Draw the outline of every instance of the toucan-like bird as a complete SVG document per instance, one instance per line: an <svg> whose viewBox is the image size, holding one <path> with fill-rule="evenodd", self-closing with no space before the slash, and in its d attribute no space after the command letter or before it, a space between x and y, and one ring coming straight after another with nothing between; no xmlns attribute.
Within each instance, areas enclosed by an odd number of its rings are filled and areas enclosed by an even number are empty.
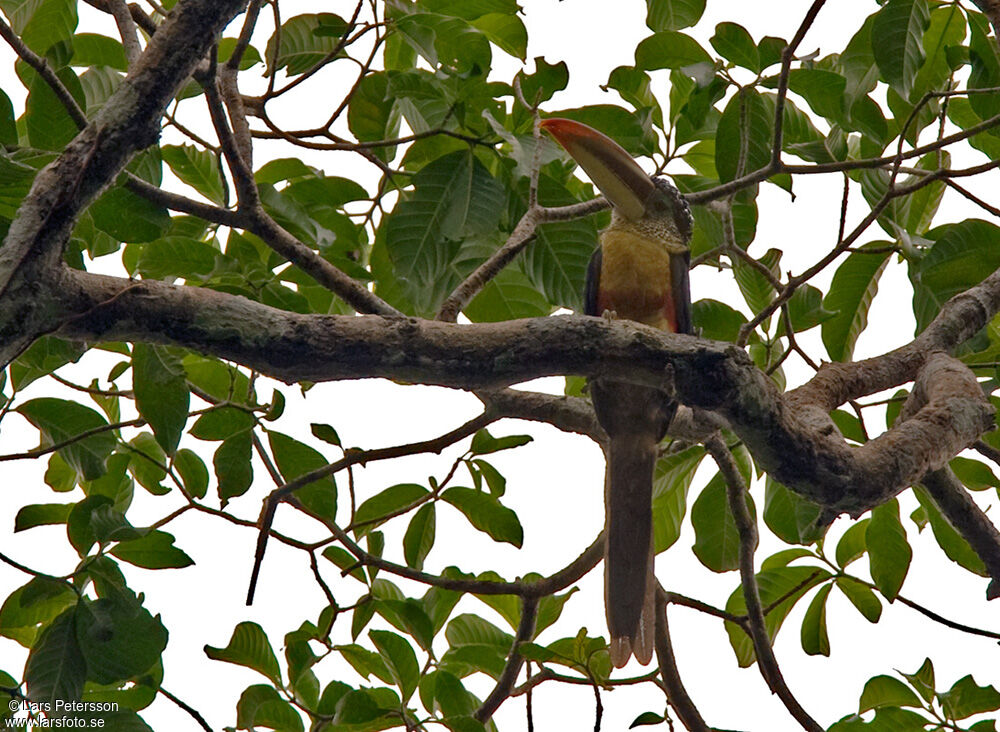
<svg viewBox="0 0 1000 732"><path fill-rule="evenodd" d="M692 218L687 203L676 188L665 179L649 177L618 143L587 125L567 119L549 118L540 123L583 169L612 205L612 222L600 235L600 245L595 251L588 268L585 291L585 313L628 319L675 333L691 333L691 306L688 272ZM678 406L668 393L655 388L607 379L591 379L590 390L597 418L609 437L605 486L606 522L605 579L606 615L611 638L610 657L616 667L624 666L632 654L644 665L652 658L654 630L654 598L652 508L653 473L659 445Z"/></svg>

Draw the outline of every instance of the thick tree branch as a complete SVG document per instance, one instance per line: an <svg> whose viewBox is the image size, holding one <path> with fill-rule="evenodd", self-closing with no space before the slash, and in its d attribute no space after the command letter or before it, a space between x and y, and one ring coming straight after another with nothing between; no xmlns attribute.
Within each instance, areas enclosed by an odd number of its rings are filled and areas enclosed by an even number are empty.
<svg viewBox="0 0 1000 732"><path fill-rule="evenodd" d="M283 381L323 381L373 376L470 389L494 389L546 375L605 375L664 388L672 386L680 402L722 416L774 478L836 513L859 514L899 492L967 446L992 425L991 409L979 390L970 388L970 374L934 350L951 349L976 333L1000 308L1000 272L947 303L936 320L912 343L875 360L826 367L809 383L786 396L734 345L667 333L635 324L578 316L551 317L491 324L459 325L414 319L302 315L274 309L246 299L205 289L125 280L65 269L59 283L31 303L47 314L42 330L61 328L60 336L84 341L133 340L180 345L238 362ZM825 413L843 401L915 380L923 366L930 397L918 414L860 448L847 445ZM593 435L593 424L573 407L580 431ZM0 353L9 355L8 344L0 341ZM904 449L913 459L898 459Z"/></svg>

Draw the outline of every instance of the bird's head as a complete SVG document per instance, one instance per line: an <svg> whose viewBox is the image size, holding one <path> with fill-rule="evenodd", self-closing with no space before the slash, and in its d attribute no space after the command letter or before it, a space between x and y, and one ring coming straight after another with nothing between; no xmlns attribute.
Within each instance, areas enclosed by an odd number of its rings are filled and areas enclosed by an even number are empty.
<svg viewBox="0 0 1000 732"><path fill-rule="evenodd" d="M676 188L664 178L653 178L646 174L626 150L608 136L585 124L564 118L547 118L540 123L540 127L549 133L583 169L613 207L613 226L616 217L642 229L664 230L685 243L691 238L692 218L687 202Z"/></svg>

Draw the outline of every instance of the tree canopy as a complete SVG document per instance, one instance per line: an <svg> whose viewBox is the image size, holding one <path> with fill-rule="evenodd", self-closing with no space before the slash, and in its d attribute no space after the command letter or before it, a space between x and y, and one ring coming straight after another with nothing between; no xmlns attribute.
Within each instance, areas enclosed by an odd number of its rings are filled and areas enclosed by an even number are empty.
<svg viewBox="0 0 1000 732"><path fill-rule="evenodd" d="M211 729L203 713L171 691L163 676L208 678L250 668L256 680L226 704L234 730L494 729L501 704L527 708L561 684L592 700L599 729L607 690L639 684L649 691L630 715L635 724L709 731L722 711L689 688L666 621L680 607L715 618L745 674L759 673L788 715L772 727L840 731L994 730L1000 692L985 678L935 679L934 661L860 680L861 698L837 698L837 716L802 705L772 643L796 635L805 654L830 656L831 594L872 624L896 601L925 614L926 634L971 633L990 649L1000 633L962 623L963 607L927 607L906 596L914 536L928 530L955 572L982 577L982 603L1000 595L1000 535L988 511L1000 486L995 392L1000 388L1000 210L992 181L1000 164L1000 4L993 0L885 0L859 12L845 46L813 50L809 34L842 3L788 3L801 20L791 37L751 36L733 6L730 20L705 28L706 0L646 0L646 32L630 63L593 82L595 103L565 109L559 99L574 69L548 54L530 58L524 13L514 0L361 0L319 12L301 2L270 0L0 0L0 36L18 58L0 93L0 421L0 463L44 462L44 501L26 499L4 478L17 532L43 533L58 548L0 559L22 582L2 595L0 642L25 648L23 667L0 658L0 721L32 715L88 717L116 730L149 730L148 706L163 697L187 713L192 728ZM531 504L513 501L502 460L525 460L538 422L604 444L587 395L586 376L665 387L683 404L660 448L653 495L656 552L685 553L684 531L704 572L726 575L733 590L724 605L679 593L662 573L654 668L613 673L601 629L576 627L563 616L580 581L599 569L603 536L574 548L576 558L554 571L537 555L518 570L468 571L470 548L441 550L443 533L459 522L482 542L522 547ZM615 139L651 173L668 175L693 207L692 269L732 286L694 293L695 336L667 334L635 323L575 315L607 204L537 125L551 115L587 123ZM171 669L164 652L184 634L143 591L201 558L175 536L187 521L238 531L254 586L271 561L307 578L320 602L290 601L280 630L243 618L224 618L232 637L205 646L198 668ZM336 413L315 422L287 403L315 404L314 384L373 377L470 391L482 405L477 415L431 434L418 414L385 411L384 419L411 423L408 441L360 448L340 440ZM757 239L763 199L780 211L813 176L835 180L843 195L826 203L832 230L789 231L782 241ZM906 273L913 301L882 291L917 324L912 340L865 359L854 354L889 271ZM447 451L433 474L390 485L360 479L360 467ZM565 377L564 395L510 388L543 376ZM789 272L782 255L807 246L809 265ZM28 431L39 446L21 450L10 435ZM528 491L548 491L551 480L540 470Z"/></svg>

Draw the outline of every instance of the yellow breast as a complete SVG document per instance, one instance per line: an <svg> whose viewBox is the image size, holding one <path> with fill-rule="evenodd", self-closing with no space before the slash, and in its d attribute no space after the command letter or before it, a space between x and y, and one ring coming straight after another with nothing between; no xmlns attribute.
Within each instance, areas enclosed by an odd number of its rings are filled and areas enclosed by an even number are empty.
<svg viewBox="0 0 1000 732"><path fill-rule="evenodd" d="M599 311L612 310L617 316L666 330L675 331L674 309L670 291L671 275L671 256L662 244L639 235L635 231L608 230L601 235L602 257L598 303Z"/></svg>

